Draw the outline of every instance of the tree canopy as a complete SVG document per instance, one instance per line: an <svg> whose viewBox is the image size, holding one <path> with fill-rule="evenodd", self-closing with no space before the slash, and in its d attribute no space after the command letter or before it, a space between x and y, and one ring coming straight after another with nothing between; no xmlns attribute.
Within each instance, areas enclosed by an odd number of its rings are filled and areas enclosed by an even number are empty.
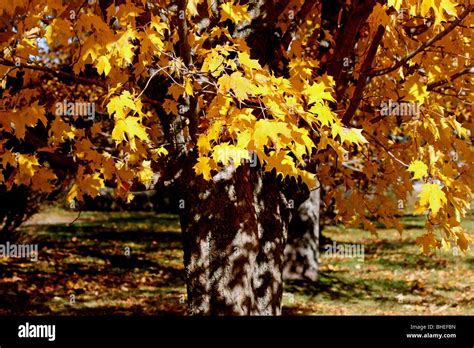
<svg viewBox="0 0 474 348"><path fill-rule="evenodd" d="M471 205L473 181L472 123L472 6L468 1L436 0L341 1L334 14L324 1L287 0L283 1L112 0L5 0L0 4L0 69L2 104L0 115L0 184L6 188L28 187L34 192L51 192L60 187L71 204L81 203L85 195L96 196L104 186L112 187L116 196L130 202L135 188L152 186L156 175L171 181L178 171L173 165L174 159L183 156L192 162L196 175L210 181L227 167L237 168L255 155L261 165L258 170L275 173L313 189L317 182L328 189L323 201L335 204L336 221L376 232L375 221L402 229L398 219L416 182L421 185L413 213L425 215L427 232L417 240L424 252L453 243L464 252L472 242L459 224Z"/></svg>

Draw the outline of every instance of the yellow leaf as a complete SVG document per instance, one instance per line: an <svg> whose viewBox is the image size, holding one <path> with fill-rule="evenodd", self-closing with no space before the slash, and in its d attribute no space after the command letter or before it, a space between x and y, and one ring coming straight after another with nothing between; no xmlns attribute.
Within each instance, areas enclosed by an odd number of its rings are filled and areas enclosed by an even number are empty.
<svg viewBox="0 0 474 348"><path fill-rule="evenodd" d="M199 14L197 8L198 3L199 5L200 0L188 0L187 3L187 10L191 15L192 16L196 16Z"/></svg>
<svg viewBox="0 0 474 348"><path fill-rule="evenodd" d="M334 114L328 106L322 103L318 102L317 102L310 108L309 113L315 114L317 116L317 120L323 125L330 126L335 120ZM309 122L313 121L314 117L307 117L312 114L307 115L309 114L305 115L305 117Z"/></svg>
<svg viewBox="0 0 474 348"><path fill-rule="evenodd" d="M11 121L14 125L15 132L15 136L19 139L24 139L26 131L26 127L31 126L35 126L40 121L45 125L47 124L47 120L45 114L45 109L36 102L30 106L23 109L18 112L7 113L7 117L11 118Z"/></svg>
<svg viewBox="0 0 474 348"><path fill-rule="evenodd" d="M203 63L201 70L203 72L209 72L215 77L219 76L221 72L224 68L225 66L224 61L225 63L225 59L222 55L218 54L213 50L211 50L204 60Z"/></svg>
<svg viewBox="0 0 474 348"><path fill-rule="evenodd" d="M238 54L238 58L240 65L242 65L248 68L253 69L259 70L262 68L261 67L257 60L251 59L249 54L246 52L239 52Z"/></svg>
<svg viewBox="0 0 474 348"><path fill-rule="evenodd" d="M232 161L236 169L242 163L242 159L250 160L250 155L248 149L242 148L237 147L233 145L229 145L228 143L224 143L214 146L213 150L212 155L213 160L217 163L221 162L225 166L229 165Z"/></svg>
<svg viewBox="0 0 474 348"><path fill-rule="evenodd" d="M415 74L408 79L407 80L405 85L405 89L409 95L406 96L406 100L411 101L417 101L420 105L423 104L426 98L430 94L427 90L427 86L420 82L420 78L417 73Z"/></svg>
<svg viewBox="0 0 474 348"><path fill-rule="evenodd" d="M76 199L76 198L80 201L82 201L82 195L79 191L78 186L75 182L69 191L66 197L67 202L70 203Z"/></svg>
<svg viewBox="0 0 474 348"><path fill-rule="evenodd" d="M281 139L279 135L283 135L287 140L291 139L291 130L285 122L274 121L265 119L263 119L256 122L254 132L252 137L257 148L263 148L267 143L269 138L272 140L277 149L281 147L280 140Z"/></svg>
<svg viewBox="0 0 474 348"><path fill-rule="evenodd" d="M456 233L457 237L458 237L457 242L457 244L463 252L466 252L469 246L469 240L467 239L463 229L461 228L460 227L460 231Z"/></svg>
<svg viewBox="0 0 474 348"><path fill-rule="evenodd" d="M112 133L112 138L118 143L128 139L131 148L134 152L136 148L134 137L135 136L144 141L148 141L148 136L146 132L146 128L138 122L140 120L136 117L127 117L124 119L119 119L116 123Z"/></svg>
<svg viewBox="0 0 474 348"><path fill-rule="evenodd" d="M20 184L28 185L33 177L36 173L40 166L36 157L32 155L22 154L18 154L17 158L18 162L18 174L15 178L15 183L19 185Z"/></svg>
<svg viewBox="0 0 474 348"><path fill-rule="evenodd" d="M105 75L106 77L109 73L111 69L111 65L109 59L106 57L108 56L101 55L97 61L96 67L99 74L105 73Z"/></svg>
<svg viewBox="0 0 474 348"><path fill-rule="evenodd" d="M152 156L153 154L153 159L155 159L155 160L160 156L166 155L168 154L168 150L164 147L162 146L156 149L151 150Z"/></svg>
<svg viewBox="0 0 474 348"><path fill-rule="evenodd" d="M82 192L85 193L90 196L93 197L97 196L99 193L99 189L104 188L105 186L103 179L99 177L100 173L95 173L93 174L88 174L83 176L79 182L79 185Z"/></svg>
<svg viewBox="0 0 474 348"><path fill-rule="evenodd" d="M333 131L335 128L337 134L341 137L341 143L346 142L352 143L355 144L361 144L366 143L368 142L364 136L362 134L362 129L352 128L340 127L336 124L333 125ZM334 132L333 135L334 137Z"/></svg>
<svg viewBox="0 0 474 348"><path fill-rule="evenodd" d="M389 25L390 21L390 17L386 12L386 8L382 5L380 3L376 3L376 4L373 9L371 14L368 19L368 21L371 25L372 30L373 29L380 25L386 26Z"/></svg>
<svg viewBox="0 0 474 348"><path fill-rule="evenodd" d="M210 163L211 159L208 157L199 157L197 161L198 161L196 165L194 165L193 170L194 168L196 174L199 175L203 175L204 179L208 181L209 180L211 179L211 168Z"/></svg>
<svg viewBox="0 0 474 348"><path fill-rule="evenodd" d="M389 7L394 7L397 11L401 8L402 2L402 0L388 0L387 5Z"/></svg>
<svg viewBox="0 0 474 348"><path fill-rule="evenodd" d="M190 96L194 95L193 94L193 87L192 80L190 79L186 79L185 86L185 93Z"/></svg>
<svg viewBox="0 0 474 348"><path fill-rule="evenodd" d="M431 209L433 216L436 216L441 207L446 204L447 200L445 194L439 185L434 183L427 183L421 186L421 191L418 196L420 200L419 200L418 204L420 209L424 209L427 208ZM419 211L419 209L416 210Z"/></svg>
<svg viewBox="0 0 474 348"><path fill-rule="evenodd" d="M306 93L307 93L309 97L308 104L311 104L317 102L321 102L322 100L335 101L331 94L331 93L326 90L330 88L322 82L318 82L320 83L315 83L310 86L310 87L306 89Z"/></svg>
<svg viewBox="0 0 474 348"><path fill-rule="evenodd" d="M221 5L221 17L220 22L224 21L228 19L235 23L241 22L245 20L250 23L251 19L247 9L249 5L237 5L233 4L233 1L229 1Z"/></svg>
<svg viewBox="0 0 474 348"><path fill-rule="evenodd" d="M414 173L413 180L419 179L422 178L427 175L427 170L428 168L422 161L416 160L412 162L411 162L407 170L413 173Z"/></svg>
<svg viewBox="0 0 474 348"><path fill-rule="evenodd" d="M219 91L224 94L230 92L228 91L232 89L235 95L238 99L242 101L246 99L248 94L253 94L253 91L255 88L251 81L244 77L241 72L235 72L231 75L223 75L218 81L219 87Z"/></svg>
<svg viewBox="0 0 474 348"><path fill-rule="evenodd" d="M123 32L119 39L114 42L112 42L108 48L109 52L113 52L116 57L119 61L120 65L124 63L132 64L133 59L134 55L134 46L130 41L137 37L136 31L130 29L124 32Z"/></svg>
<svg viewBox="0 0 474 348"><path fill-rule="evenodd" d="M129 91L125 91L119 96L112 97L107 105L107 110L109 115L115 114L115 119L124 119L128 109L134 110L136 109L136 105Z"/></svg>
<svg viewBox="0 0 474 348"><path fill-rule="evenodd" d="M137 175L139 179L143 184L148 185L153 181L153 177L154 173L152 169L151 168L151 161L143 161L141 167L142 168L138 171Z"/></svg>

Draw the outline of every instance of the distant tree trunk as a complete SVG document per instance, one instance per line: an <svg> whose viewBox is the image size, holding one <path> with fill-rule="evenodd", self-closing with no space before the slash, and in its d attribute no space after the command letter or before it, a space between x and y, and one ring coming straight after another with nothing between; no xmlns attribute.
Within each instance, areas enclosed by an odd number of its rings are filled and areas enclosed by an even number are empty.
<svg viewBox="0 0 474 348"><path fill-rule="evenodd" d="M282 183L271 174L265 174L248 166L241 166L234 171L230 166L208 183L201 177L196 177L192 171L182 176L183 184L178 200L184 241L184 256L190 315L281 315L282 283L282 273L284 262L284 250L291 213L287 200L281 190Z"/></svg>
<svg viewBox="0 0 474 348"><path fill-rule="evenodd" d="M317 280L319 267L318 261L319 257L320 225L320 207L321 193L319 187L310 192L309 198L302 203L293 217L289 226L288 239L285 249L285 263L283 275L285 280L298 279L309 279L313 281Z"/></svg>

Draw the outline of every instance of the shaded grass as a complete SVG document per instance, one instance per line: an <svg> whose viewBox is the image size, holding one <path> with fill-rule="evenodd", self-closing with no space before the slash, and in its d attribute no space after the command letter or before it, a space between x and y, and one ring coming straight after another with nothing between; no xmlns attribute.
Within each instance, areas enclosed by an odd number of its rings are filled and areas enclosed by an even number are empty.
<svg viewBox="0 0 474 348"><path fill-rule="evenodd" d="M404 226L408 226L401 235L394 229L380 229L377 237L371 236L369 232L358 229L346 229L341 226L328 226L323 233L337 243L360 244L364 246L364 256L363 261L352 258L341 258L331 257L322 250L321 257L321 270L318 282L302 281L286 283L285 291L293 296L285 296L285 314L292 315L297 314L352 315L431 315L474 315L474 261L472 249L466 254L457 254L451 250L440 250L424 256L415 242L416 238L425 233L423 219L411 216L400 219ZM474 216L470 215L462 225L471 236L474 230Z"/></svg>
<svg viewBox="0 0 474 348"><path fill-rule="evenodd" d="M70 225L78 214L57 209L50 209L35 217L22 229L27 239L39 243L40 257L38 263L15 259L0 259L0 314L39 315L55 314L76 315L182 315L186 313L184 274L179 223L175 215L138 212L84 212L78 220ZM364 259L330 257L322 251L320 276L318 282L292 281L285 283L284 314L288 315L401 314L474 314L474 259L472 253L456 256L450 251L441 250L426 256L421 254L414 240L424 233L422 218L405 216L401 222L408 227L402 234L390 229L380 229L378 237L359 229L346 229L341 226L328 226L323 233L337 243L356 243L364 246ZM465 228L471 235L474 230L474 217L470 216L465 222Z"/></svg>
<svg viewBox="0 0 474 348"><path fill-rule="evenodd" d="M37 263L12 259L0 259L0 267L3 276L0 282L0 293L4 294L0 302L0 314L17 314L40 315L54 314L77 315L171 315L184 314L186 310L184 299L185 291L180 228L176 216L165 214L126 212L84 212L74 224L70 224L78 214L52 209L36 217L24 229L27 240L29 235L39 244L40 258Z"/></svg>

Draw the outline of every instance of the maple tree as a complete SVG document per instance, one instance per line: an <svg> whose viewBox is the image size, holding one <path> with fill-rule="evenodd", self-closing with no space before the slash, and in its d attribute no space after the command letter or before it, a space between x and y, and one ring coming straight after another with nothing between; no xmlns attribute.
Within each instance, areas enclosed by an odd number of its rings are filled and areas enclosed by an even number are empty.
<svg viewBox="0 0 474 348"><path fill-rule="evenodd" d="M0 67L2 103L0 114L0 183L5 191L20 189L46 193L64 189L69 204L80 204L85 195L97 196L103 187L112 187L116 197L130 202L136 188L150 187L159 176L159 184L174 189L183 231L189 306L192 314L280 314L285 243L291 218L310 193L324 187L322 205L334 205L335 221L351 226L361 225L376 234L374 220L402 231L398 218L416 181L423 182L414 213L426 215L426 233L417 240L424 252L452 244L465 252L472 241L460 225L472 199L472 107L469 101L473 69L471 57L472 4L450 0L328 1L287 0L283 1L119 0L115 1L9 0L0 4ZM92 116L86 107L68 107L68 102L94 106Z"/></svg>

